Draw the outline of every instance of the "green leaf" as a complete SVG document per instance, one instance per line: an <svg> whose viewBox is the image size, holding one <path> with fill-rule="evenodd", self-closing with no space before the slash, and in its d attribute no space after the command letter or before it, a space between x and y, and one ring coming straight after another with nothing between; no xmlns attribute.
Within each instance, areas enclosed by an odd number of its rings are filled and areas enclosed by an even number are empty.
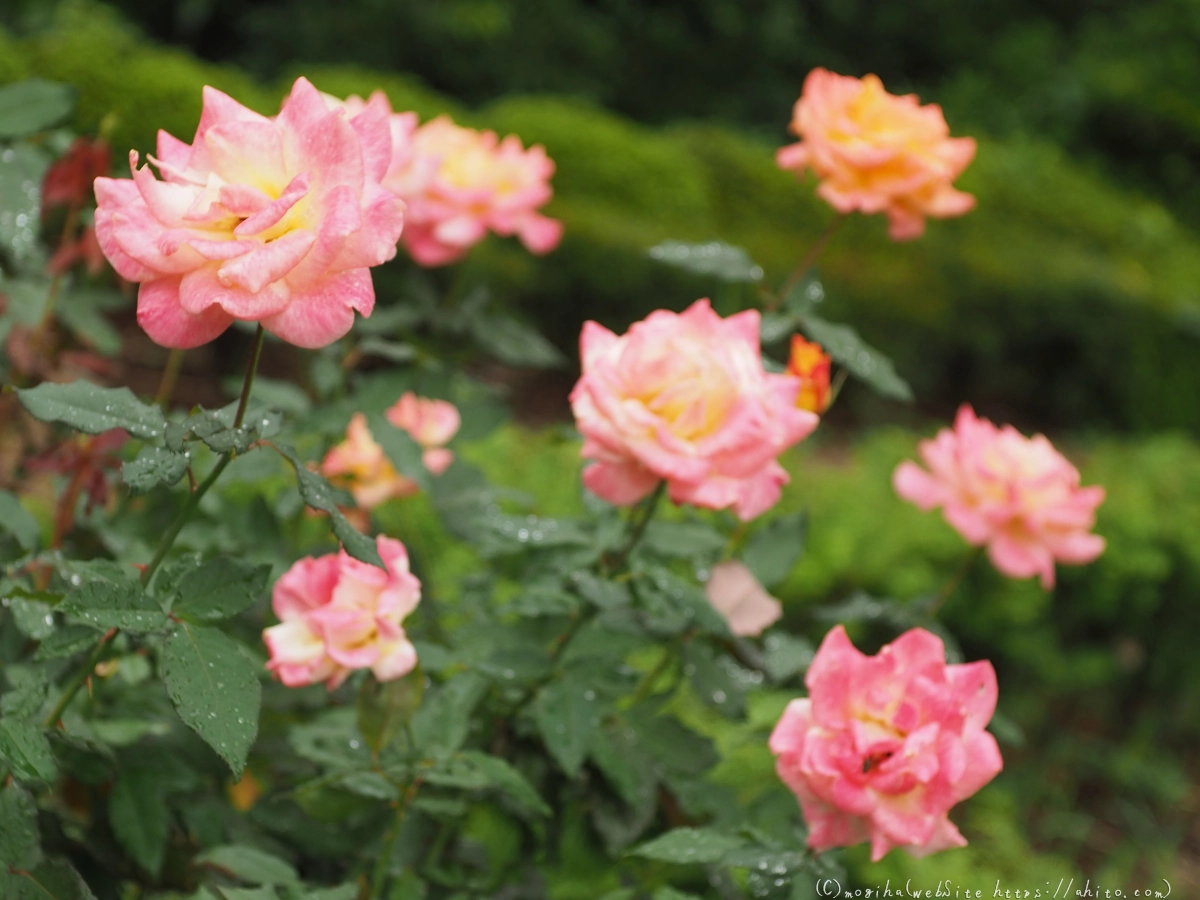
<svg viewBox="0 0 1200 900"><path fill-rule="evenodd" d="M59 606L59 610L77 620L103 630L116 628L135 633L145 633L162 629L166 626L167 618L156 602L148 596L137 582L131 579L121 583L97 581L86 584L68 594Z"/></svg>
<svg viewBox="0 0 1200 900"><path fill-rule="evenodd" d="M727 854L743 846L746 842L740 838L707 828L677 828L632 850L634 855L661 861L682 864L699 864L719 862Z"/></svg>
<svg viewBox="0 0 1200 900"><path fill-rule="evenodd" d="M236 409L226 412L227 408L215 411L203 410L192 415L183 423L185 437L193 437L200 440L215 452L245 454L254 440L253 428L247 426L233 427L233 422L236 417Z"/></svg>
<svg viewBox="0 0 1200 900"><path fill-rule="evenodd" d="M60 295L55 305L54 316L71 331L75 338L105 356L119 356L122 346L121 336L104 313L105 307L112 305L108 301L115 296L122 306L125 300L117 291L99 291L75 288Z"/></svg>
<svg viewBox="0 0 1200 900"><path fill-rule="evenodd" d="M134 460L123 463L121 476L133 495L143 494L160 485L174 485L181 479L187 470L189 462L188 455L157 446L149 445L143 447Z"/></svg>
<svg viewBox="0 0 1200 900"><path fill-rule="evenodd" d="M404 677L383 683L372 677L364 679L357 697L358 726L368 746L378 755L400 732L404 725L410 721L421 704L424 691L425 676L419 666Z"/></svg>
<svg viewBox="0 0 1200 900"><path fill-rule="evenodd" d="M756 282L762 279L764 270L752 260L746 251L741 248L718 241L697 244L668 240L651 248L648 252L651 257L661 262L698 274L715 276L724 280L736 282Z"/></svg>
<svg viewBox="0 0 1200 900"><path fill-rule="evenodd" d="M154 878L158 877L163 862L169 834L169 814L154 771L129 765L121 773L108 799L109 822L119 843L142 868Z"/></svg>
<svg viewBox="0 0 1200 900"><path fill-rule="evenodd" d="M11 717L2 717L0 721L0 760L7 764L14 776L23 781L38 781L52 783L57 775L57 766L48 740L42 728L37 724Z"/></svg>
<svg viewBox="0 0 1200 900"><path fill-rule="evenodd" d="M578 775L598 725L598 712L595 691L585 683L568 676L544 686L539 692L534 707L535 720L548 750L569 777Z"/></svg>
<svg viewBox="0 0 1200 900"><path fill-rule="evenodd" d="M761 681L761 674L753 673L743 669L726 654L718 654L707 644L697 641L690 641L683 649L684 670L693 688L702 701L728 716L741 716L745 710L745 691L755 683L754 677Z"/></svg>
<svg viewBox="0 0 1200 900"><path fill-rule="evenodd" d="M673 717L666 715L653 715L643 708L636 708L625 715L636 731L640 740L660 764L669 769L685 775L701 775L720 761L720 757L710 739L690 729Z"/></svg>
<svg viewBox="0 0 1200 900"><path fill-rule="evenodd" d="M309 888L304 896L304 900L355 900L359 892L359 886L355 883L348 883L336 887L320 888ZM396 890L393 888L393 898Z"/></svg>
<svg viewBox="0 0 1200 900"><path fill-rule="evenodd" d="M762 585L768 588L784 580L803 553L808 529L808 514L803 511L770 521L767 525L754 533L742 554L742 561Z"/></svg>
<svg viewBox="0 0 1200 900"><path fill-rule="evenodd" d="M780 631L775 631L768 634L763 641L763 656L764 668L773 681L780 682L806 670L816 653L808 639L796 637Z"/></svg>
<svg viewBox="0 0 1200 900"><path fill-rule="evenodd" d="M897 374L890 359L862 340L851 326L832 323L810 314L800 317L801 325L809 338L817 342L837 362L881 394L906 402L913 401L913 393L908 383Z"/></svg>
<svg viewBox="0 0 1200 900"><path fill-rule="evenodd" d="M207 561L178 581L175 591L175 599L171 609L173 615L188 622L197 623L215 622L235 616L251 606L264 592L271 570L270 565L256 565L234 557L220 556Z"/></svg>
<svg viewBox="0 0 1200 900"><path fill-rule="evenodd" d="M35 640L43 640L54 631L54 622L51 606L43 602L18 595L14 591L5 597L17 628L27 636Z"/></svg>
<svg viewBox="0 0 1200 900"><path fill-rule="evenodd" d="M470 317L471 333L478 344L487 352L506 365L533 368L559 368L565 364L565 357L555 346L536 330L512 317L492 314L478 314Z"/></svg>
<svg viewBox="0 0 1200 900"><path fill-rule="evenodd" d="M223 845L209 849L195 857L195 862L213 868L247 883L266 885L295 885L299 880L296 870L284 860L253 847L242 845Z"/></svg>
<svg viewBox="0 0 1200 900"><path fill-rule="evenodd" d="M44 130L58 123L72 111L75 103L76 91L72 86L36 78L26 80L0 87L0 138L24 137Z"/></svg>
<svg viewBox="0 0 1200 900"><path fill-rule="evenodd" d="M405 431L396 427L383 416L371 416L368 425L372 435L400 474L417 482L422 491L428 491L432 483L431 476L423 461L423 451L419 444Z"/></svg>
<svg viewBox="0 0 1200 900"><path fill-rule="evenodd" d="M180 718L214 749L227 763L235 775L241 776L249 749L256 737L261 700L261 689L256 668L233 641L216 628L191 625L185 622L169 635L162 647L162 677Z"/></svg>
<svg viewBox="0 0 1200 900"><path fill-rule="evenodd" d="M66 861L45 861L30 871L18 870L11 873L0 867L0 896L5 900L96 900L95 896L76 871Z"/></svg>
<svg viewBox="0 0 1200 900"><path fill-rule="evenodd" d="M13 535L23 550L32 550L36 545L40 533L37 522L29 511L25 508L16 495L8 491L0 490L0 529Z"/></svg>
<svg viewBox="0 0 1200 900"><path fill-rule="evenodd" d="M674 557L693 557L717 552L724 548L726 541L725 537L708 525L698 522L679 522L651 521L643 534L642 543L646 548L665 556Z"/></svg>
<svg viewBox="0 0 1200 900"><path fill-rule="evenodd" d="M44 673L39 670L22 670L13 668L6 673L12 688L0 697L0 714L22 718L33 718L44 703L48 694L49 685Z"/></svg>
<svg viewBox="0 0 1200 900"><path fill-rule="evenodd" d="M352 526L338 508L334 488L321 476L307 469L292 449L276 444L277 449L292 465L297 477L297 482L301 497L308 506L330 514L333 531L349 554L357 559L385 569L377 548L376 542L367 537Z"/></svg>
<svg viewBox="0 0 1200 900"><path fill-rule="evenodd" d="M41 642L34 656L35 662L67 658L91 647L97 640L96 631L89 626L72 625L57 630Z"/></svg>
<svg viewBox="0 0 1200 900"><path fill-rule="evenodd" d="M412 729L416 747L424 753L435 756L453 753L461 747L467 736L470 724L470 715L486 690L487 682L480 674L472 672L465 672L444 683L426 699L412 719Z"/></svg>
<svg viewBox="0 0 1200 900"><path fill-rule="evenodd" d="M702 588L660 566L653 566L634 582L634 586L644 612L647 628L662 635L674 635L693 628L722 637L729 637L728 623L712 606Z"/></svg>
<svg viewBox="0 0 1200 900"><path fill-rule="evenodd" d="M417 350L411 344L388 340L375 335L370 335L363 338L357 345L356 349L364 355L380 357L394 363L403 363L410 362L416 358Z"/></svg>
<svg viewBox="0 0 1200 900"><path fill-rule="evenodd" d="M138 400L128 388L102 388L82 380L62 384L45 382L33 388L17 391L19 399L29 413L39 420L60 422L85 433L97 434L120 427L138 438L153 440L162 436L166 424L161 411L157 406L145 404Z"/></svg>
<svg viewBox="0 0 1200 900"><path fill-rule="evenodd" d="M3 290L8 297L12 319L31 325L42 319L49 294L49 280L41 277L43 254L39 239L39 224L41 220L41 185L50 160L39 148L24 142L6 148L0 162L0 244L17 264L26 263L32 277L4 280ZM0 316L1 323L9 316Z"/></svg>
<svg viewBox="0 0 1200 900"><path fill-rule="evenodd" d="M627 607L632 604L632 596L626 584L601 578L587 571L581 570L572 574L571 579L577 593L600 609L604 610Z"/></svg>
<svg viewBox="0 0 1200 900"><path fill-rule="evenodd" d="M538 816L549 817L552 813L551 809L525 777L516 769L503 759L478 751L466 750L459 755L477 768L491 786L507 795L521 808Z"/></svg>
<svg viewBox="0 0 1200 900"><path fill-rule="evenodd" d="M41 862L42 853L37 823L37 808L32 796L16 783L11 783L0 791L0 870L7 867L34 868Z"/></svg>

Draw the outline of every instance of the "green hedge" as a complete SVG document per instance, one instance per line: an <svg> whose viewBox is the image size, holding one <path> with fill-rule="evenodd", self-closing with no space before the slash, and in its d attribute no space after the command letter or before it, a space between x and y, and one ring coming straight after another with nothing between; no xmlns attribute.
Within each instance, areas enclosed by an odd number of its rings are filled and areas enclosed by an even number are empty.
<svg viewBox="0 0 1200 900"><path fill-rule="evenodd" d="M1200 240L1159 204L1109 183L1103 176L1044 141L981 139L978 157L961 181L979 200L978 209L962 219L932 223L922 240L901 245L888 242L881 218L852 218L823 260L829 318L853 320L864 334L892 354L921 397L943 415L964 398L1034 425L1080 424L1119 429L1195 428L1200 412ZM532 259L513 241L488 242L468 262L468 279L487 279L509 303L523 307L563 347L573 346L581 320L592 316L618 328L658 306L680 307L704 293L731 307L744 298L733 288L667 270L645 257L645 248L665 238L704 240L718 237L748 248L773 278L780 279L832 215L811 189L773 166L773 146L720 127L698 124L652 129L568 98L512 96L472 113L409 78L348 67L305 69L318 88L341 94L385 86L397 107L413 107L426 117L445 109L460 118L544 144L557 163L556 197L548 211L567 223L562 248L542 259ZM61 8L58 27L7 45L0 80L33 74L74 83L81 92L75 127L93 132L105 121L115 147L149 150L160 127L186 139L198 120L201 85L211 83L261 111L276 109L288 81L268 87L231 68L209 65L137 38L110 13L89 4L70 3ZM871 401L852 390L845 408L854 410ZM382 276L384 302L396 282Z"/></svg>

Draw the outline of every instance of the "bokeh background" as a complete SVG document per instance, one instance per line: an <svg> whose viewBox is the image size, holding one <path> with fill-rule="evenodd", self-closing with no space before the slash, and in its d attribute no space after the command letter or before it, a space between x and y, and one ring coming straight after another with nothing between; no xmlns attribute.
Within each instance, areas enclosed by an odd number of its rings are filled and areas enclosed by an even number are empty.
<svg viewBox="0 0 1200 900"><path fill-rule="evenodd" d="M895 245L881 219L852 218L821 259L824 316L853 323L911 382L918 401L901 406L851 384L818 434L791 457L786 510L809 509L812 524L806 556L780 591L791 627L818 636L830 625L808 612L819 601L838 599L860 642L879 645L897 631L875 598L908 598L933 591L964 550L949 527L902 504L890 491L890 469L964 400L994 419L1049 434L1109 496L1099 516L1110 550L1087 569L1064 569L1054 594L976 566L944 610L967 658L991 657L999 672L1006 772L955 815L972 847L918 863L896 854L874 867L856 850L845 857L864 886L897 876L1031 887L1068 875L1129 890L1167 877L1182 897L1200 885L1200 444L1200 3L1195 0L913 0L884 3L842 0L119 0L6 0L0 12L0 84L36 76L77 86L76 131L106 135L119 165L127 148L150 151L157 127L189 139L200 110L200 86L211 83L258 110L271 113L297 73L337 96L385 88L394 105L543 143L558 165L551 214L565 221L566 239L553 255L534 259L509 240L484 243L463 265L427 276L430 290L455 292L486 284L496 301L545 333L571 359L583 319L621 328L656 307L680 308L703 294L727 310L749 301L745 289L662 267L645 250L664 239L723 240L745 248L778 282L833 216L805 185L773 165L805 73L818 64L844 74L878 73L889 90L942 104L954 134L976 136L980 152L958 185L978 197L978 209L963 219L932 223L922 240ZM491 365L476 373L509 388L517 420L466 451L497 481L526 489L549 514L577 507L576 444L564 431L574 361L545 373ZM751 727L719 736L729 761L717 775L751 795L771 767ZM188 358L180 392L207 402L245 337L235 333ZM139 340L129 312L114 316L125 340L117 377L151 394L163 357ZM382 306L414 291L412 265L399 261L376 275ZM307 376L277 347L267 370L302 383Z"/></svg>

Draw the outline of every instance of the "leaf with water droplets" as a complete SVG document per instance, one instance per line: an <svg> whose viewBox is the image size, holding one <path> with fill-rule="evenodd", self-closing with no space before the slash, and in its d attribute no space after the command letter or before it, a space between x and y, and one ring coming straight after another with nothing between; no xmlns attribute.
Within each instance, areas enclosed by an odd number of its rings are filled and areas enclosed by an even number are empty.
<svg viewBox="0 0 1200 900"><path fill-rule="evenodd" d="M37 824L37 807L29 793L15 783L11 783L0 791L0 869L10 866L25 868L35 868L41 860L41 847Z"/></svg>
<svg viewBox="0 0 1200 900"><path fill-rule="evenodd" d="M47 860L31 870L16 870L11 872L0 867L0 896L5 900L96 900L95 895L70 864L60 860Z"/></svg>
<svg viewBox="0 0 1200 900"><path fill-rule="evenodd" d="M97 635L93 628L81 625L72 625L57 630L42 641L34 656L35 662L67 658L89 648L97 642Z"/></svg>
<svg viewBox="0 0 1200 900"><path fill-rule="evenodd" d="M815 655L815 651L812 645L807 639L793 636L781 631L775 631L768 634L763 641L763 654L764 668L774 682L782 682L806 670Z"/></svg>
<svg viewBox="0 0 1200 900"><path fill-rule="evenodd" d="M57 767L48 739L39 724L7 716L0 719L0 762L6 763L16 778L23 781L40 781L52 784L57 775Z"/></svg>
<svg viewBox="0 0 1200 900"><path fill-rule="evenodd" d="M701 522L681 522L651 521L645 531L641 543L646 549L661 555L671 557L692 557L715 553L725 547L726 539L712 527Z"/></svg>
<svg viewBox="0 0 1200 900"><path fill-rule="evenodd" d="M428 492L432 484L431 475L423 460L423 451L420 445L405 431L396 427L383 416L372 416L368 424L372 435L382 448L397 472L417 483L422 491Z"/></svg>
<svg viewBox="0 0 1200 900"><path fill-rule="evenodd" d="M88 583L70 592L59 606L59 610L77 621L104 630L116 628L135 633L147 633L164 628L167 621L166 616L156 602L147 595L139 584L131 579L122 583L98 581Z"/></svg>
<svg viewBox="0 0 1200 900"><path fill-rule="evenodd" d="M156 772L150 769L136 766L127 766L121 772L108 799L108 813L113 832L119 843L142 868L154 878L158 877L165 853L169 831L169 814Z"/></svg>
<svg viewBox="0 0 1200 900"><path fill-rule="evenodd" d="M122 464L122 479L129 486L131 495L143 494L160 485L170 486L176 484L186 472L189 460L185 454L156 446L150 445L142 448L134 460Z"/></svg>
<svg viewBox="0 0 1200 900"><path fill-rule="evenodd" d="M837 362L881 394L906 402L913 401L913 393L907 382L898 375L890 359L862 340L855 329L847 325L832 323L808 313L800 317L801 324L808 337L817 342Z"/></svg>
<svg viewBox="0 0 1200 900"><path fill-rule="evenodd" d="M274 445L294 468L301 497L308 506L329 513L333 530L345 549L351 556L380 568L385 568L375 542L354 528L340 511L334 489L327 480L307 468L292 449L283 445Z"/></svg>
<svg viewBox="0 0 1200 900"><path fill-rule="evenodd" d="M772 520L764 527L755 532L748 542L742 554L742 561L764 587L771 587L784 579L802 555L807 534L808 520L806 511L797 513Z"/></svg>
<svg viewBox="0 0 1200 900"><path fill-rule="evenodd" d="M271 569L269 565L256 565L230 556L220 556L209 560L180 578L175 588L175 597L171 610L174 616L193 623L204 623L218 621L237 615L249 607L263 594Z"/></svg>
<svg viewBox="0 0 1200 900"><path fill-rule="evenodd" d="M0 714L22 718L33 718L45 701L49 687L45 672L38 669L24 669L14 667L5 672L11 688L0 697Z"/></svg>
<svg viewBox="0 0 1200 900"><path fill-rule="evenodd" d="M741 717L745 710L745 691L762 683L762 674L742 668L725 653L718 654L708 645L699 641L690 641L683 649L684 672L700 699L726 716Z"/></svg>
<svg viewBox="0 0 1200 900"><path fill-rule="evenodd" d="M0 490L0 529L13 535L22 549L27 551L33 549L37 542L39 531L37 521L24 506L16 495L8 491Z"/></svg>
<svg viewBox="0 0 1200 900"><path fill-rule="evenodd" d="M738 282L757 282L763 278L763 269L755 263L744 249L718 241L695 244L669 240L650 248L649 255L657 261L678 267L697 274L715 276L724 280Z"/></svg>
<svg viewBox="0 0 1200 900"><path fill-rule="evenodd" d="M599 718L595 691L583 682L569 676L545 685L540 691L535 702L534 712L537 725L547 749L567 775L574 777L578 774L592 742Z"/></svg>
<svg viewBox="0 0 1200 900"><path fill-rule="evenodd" d="M128 388L102 388L82 380L67 383L45 382L35 387L16 391L20 401L31 415L40 420L60 422L88 434L98 434L113 429L120 428L139 438L153 440L162 437L166 422L159 407L141 403Z"/></svg>
<svg viewBox="0 0 1200 900"><path fill-rule="evenodd" d="M44 254L38 240L41 218L41 185L50 160L46 153L31 143L19 143L0 149L0 247L6 256L32 277L5 280L4 292L10 297L10 317L0 317L0 322L8 326L14 320L28 322L31 316L44 314L49 284L38 277L43 266Z"/></svg>
<svg viewBox="0 0 1200 900"><path fill-rule="evenodd" d="M632 850L632 854L655 860L683 864L702 864L719 862L727 854L742 847L746 842L740 838L707 828L677 828Z"/></svg>
<svg viewBox="0 0 1200 900"><path fill-rule="evenodd" d="M296 885L299 880L296 870L287 862L263 851L244 845L224 845L209 849L194 858L195 863L208 866L247 883L271 885Z"/></svg>
<svg viewBox="0 0 1200 900"><path fill-rule="evenodd" d="M257 670L234 641L217 629L183 622L167 637L162 650L162 675L171 699L181 719L207 742L227 763L235 775L241 776L249 749L256 737L261 700L261 690Z"/></svg>
<svg viewBox="0 0 1200 900"><path fill-rule="evenodd" d="M39 78L32 78L0 87L0 138L24 137L46 129L58 123L70 113L75 104L76 90L70 85L49 81Z"/></svg>
<svg viewBox="0 0 1200 900"><path fill-rule="evenodd" d="M549 817L553 812L525 777L505 760L479 751L468 750L459 754L459 758L469 762L483 777L485 784L505 794L524 810L542 817Z"/></svg>
<svg viewBox="0 0 1200 900"><path fill-rule="evenodd" d="M488 682L476 672L465 672L446 682L428 696L412 719L412 731L416 747L423 753L433 756L442 756L457 751L466 739L470 725L470 715L486 690Z"/></svg>

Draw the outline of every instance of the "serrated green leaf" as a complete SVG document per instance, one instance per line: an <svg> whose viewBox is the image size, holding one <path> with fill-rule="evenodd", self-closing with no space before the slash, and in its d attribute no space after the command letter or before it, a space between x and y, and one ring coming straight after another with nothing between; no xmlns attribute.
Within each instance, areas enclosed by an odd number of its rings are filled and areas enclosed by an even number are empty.
<svg viewBox="0 0 1200 900"><path fill-rule="evenodd" d="M754 677L761 681L761 676L744 670L725 653L718 654L707 644L697 641L692 641L685 645L683 651L684 671L699 698L726 716L740 717L745 711L745 691L756 683Z"/></svg>
<svg viewBox="0 0 1200 900"><path fill-rule="evenodd" d="M234 428L232 423L236 415L236 410L230 415L223 415L224 410L212 411L204 410L190 416L184 423L186 435L200 440L215 452L224 454L232 452L240 454L246 453L254 439L254 433L252 428L245 426Z"/></svg>
<svg viewBox="0 0 1200 900"><path fill-rule="evenodd" d="M299 880L296 870L287 862L256 848L244 845L224 845L209 849L195 857L195 862L213 868L247 883L267 885L295 885Z"/></svg>
<svg viewBox="0 0 1200 900"><path fill-rule="evenodd" d="M487 784L509 796L522 809L540 816L549 817L552 813L551 809L523 775L503 759L477 751L467 750L460 753L461 757L469 762L483 775Z"/></svg>
<svg viewBox="0 0 1200 900"><path fill-rule="evenodd" d="M57 767L48 739L39 724L11 717L1 717L0 722L0 760L7 764L14 776L23 781L38 781L52 783L57 776Z"/></svg>
<svg viewBox="0 0 1200 900"><path fill-rule="evenodd" d="M296 474L298 487L301 497L308 506L329 513L333 531L349 554L357 559L385 569L377 548L376 542L367 537L352 526L338 508L335 491L323 477L307 469L292 449L276 444L277 449L291 464Z"/></svg>
<svg viewBox="0 0 1200 900"><path fill-rule="evenodd" d="M396 470L402 475L415 481L423 491L428 491L432 483L431 476L423 461L423 451L419 444L405 431L396 427L383 416L372 416L369 420L369 428L373 437L380 445Z"/></svg>
<svg viewBox="0 0 1200 900"><path fill-rule="evenodd" d="M70 625L55 631L42 641L34 656L35 662L67 658L91 647L97 640L96 631L90 627L81 625Z"/></svg>
<svg viewBox="0 0 1200 900"><path fill-rule="evenodd" d="M800 318L803 329L810 339L815 341L838 363L883 395L907 402L913 401L913 393L906 381L897 374L891 360L861 339L855 329L848 325L832 323L808 313Z"/></svg>
<svg viewBox="0 0 1200 900"><path fill-rule="evenodd" d="M37 823L37 807L31 795L14 782L0 790L0 870L10 866L28 869L36 867L41 862L42 852Z"/></svg>
<svg viewBox="0 0 1200 900"><path fill-rule="evenodd" d="M412 720L412 729L416 747L422 752L433 756L449 754L458 750L466 739L470 724L470 715L488 687L486 681L479 673L467 672L456 676L428 695Z"/></svg>
<svg viewBox="0 0 1200 900"><path fill-rule="evenodd" d="M233 557L221 556L207 561L181 579L175 588L175 599L171 609L173 615L188 622L203 623L219 621L236 615L248 608L263 594L271 569L270 565L256 565Z"/></svg>
<svg viewBox="0 0 1200 900"><path fill-rule="evenodd" d="M768 588L783 580L802 556L807 535L808 523L807 512L801 512L774 519L753 534L742 554L742 561L761 584Z"/></svg>
<svg viewBox="0 0 1200 900"><path fill-rule="evenodd" d="M46 700L49 686L44 672L37 670L26 670L18 677L19 669L9 669L8 678L12 684L10 689L0 697L0 715L27 719L32 718Z"/></svg>
<svg viewBox="0 0 1200 900"><path fill-rule="evenodd" d="M691 557L713 553L722 549L726 543L726 538L708 525L698 522L679 522L651 521L645 530L641 542L647 549L665 556L678 557Z"/></svg>
<svg viewBox="0 0 1200 900"><path fill-rule="evenodd" d="M730 245L720 241L712 241L700 244L668 240L653 247L648 251L649 255L660 262L698 274L715 276L724 280L736 282L755 282L762 279L764 272L742 248Z"/></svg>
<svg viewBox="0 0 1200 900"><path fill-rule="evenodd" d="M0 529L13 535L23 550L31 550L36 546L39 534L38 522L24 506L16 495L8 491L0 490Z"/></svg>
<svg viewBox="0 0 1200 900"><path fill-rule="evenodd" d="M15 623L18 629L31 639L40 641L48 637L54 630L53 608L45 602L20 596L10 592L6 598Z"/></svg>
<svg viewBox="0 0 1200 900"><path fill-rule="evenodd" d="M59 610L77 620L103 630L116 628L135 633L145 633L162 629L166 626L167 618L156 602L148 596L137 582L129 580L122 583L99 581L91 582L70 592L59 605Z"/></svg>
<svg viewBox="0 0 1200 900"><path fill-rule="evenodd" d="M40 420L59 422L89 434L99 434L112 429L120 428L141 439L156 440L162 436L166 422L159 407L141 403L128 388L102 388L85 381L80 380L67 383L45 382L33 388L17 390L17 394L22 404L31 415Z"/></svg>
<svg viewBox="0 0 1200 900"><path fill-rule="evenodd" d="M686 775L699 776L718 763L720 757L710 739L690 729L672 716L652 714L643 708L636 708L626 713L625 717L636 731L640 741L661 765L668 769Z"/></svg>
<svg viewBox="0 0 1200 900"><path fill-rule="evenodd" d="M37 78L33 78L0 87L0 138L24 137L44 130L56 124L67 116L74 107L76 92L72 86Z"/></svg>
<svg viewBox="0 0 1200 900"><path fill-rule="evenodd" d="M807 639L796 637L779 631L767 634L763 641L763 662L767 673L775 682L782 682L793 676L806 670L815 655L815 651L812 645Z"/></svg>
<svg viewBox="0 0 1200 900"><path fill-rule="evenodd" d="M730 637L728 623L713 607L702 588L683 579L661 566L654 566L641 573L634 583L634 589L639 599L646 626L651 631L666 636L675 635L693 628L721 637Z"/></svg>
<svg viewBox="0 0 1200 900"><path fill-rule="evenodd" d="M632 850L632 854L655 860L680 864L701 864L718 862L727 854L743 846L746 842L740 838L707 828L677 828Z"/></svg>
<svg viewBox="0 0 1200 900"><path fill-rule="evenodd" d="M589 749L598 724L599 715L595 691L585 683L568 676L544 686L539 692L534 705L535 720L546 747L567 775L574 777L578 774Z"/></svg>
<svg viewBox="0 0 1200 900"><path fill-rule="evenodd" d="M32 870L18 870L11 872L0 868L0 896L5 900L95 900L95 895L69 863L58 860L46 860Z"/></svg>
<svg viewBox="0 0 1200 900"><path fill-rule="evenodd" d="M108 815L115 837L136 863L154 878L158 877L165 853L169 832L169 814L155 773L144 768L129 766L122 770L108 798Z"/></svg>
<svg viewBox="0 0 1200 900"><path fill-rule="evenodd" d="M161 447L150 445L142 448L134 460L122 464L122 480L129 486L131 494L137 495L146 493L160 485L170 486L176 484L186 472L189 462L188 455Z"/></svg>
<svg viewBox="0 0 1200 900"><path fill-rule="evenodd" d="M357 699L358 727L369 747L378 754L396 737L420 707L424 691L425 676L419 666L404 677L386 682L380 682L373 677L365 678L360 688Z"/></svg>
<svg viewBox="0 0 1200 900"><path fill-rule="evenodd" d="M256 737L261 700L261 690L257 670L233 641L217 629L183 622L164 642L162 654L162 676L171 699L181 719L207 742L227 763L235 775L241 776L249 749Z"/></svg>

